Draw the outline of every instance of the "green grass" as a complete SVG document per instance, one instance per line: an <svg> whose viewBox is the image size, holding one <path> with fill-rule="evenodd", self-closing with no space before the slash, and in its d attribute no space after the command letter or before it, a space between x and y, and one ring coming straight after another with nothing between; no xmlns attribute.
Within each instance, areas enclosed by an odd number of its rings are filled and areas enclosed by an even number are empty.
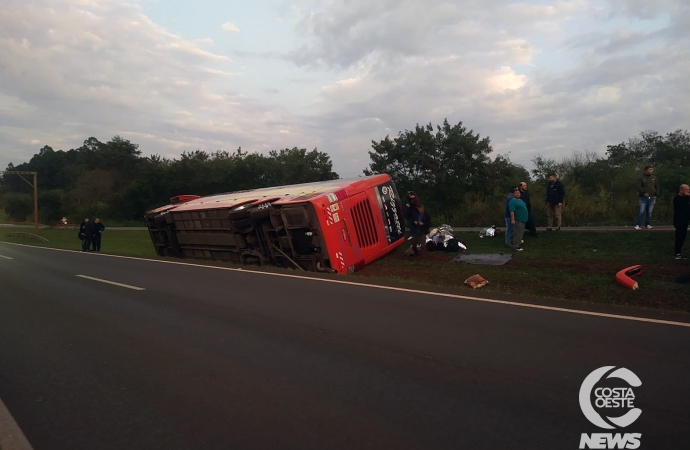
<svg viewBox="0 0 690 450"><path fill-rule="evenodd" d="M418 260L402 255L409 244L402 246L395 253L364 268L357 275L367 277L404 278L410 281L457 287L462 286L466 278L478 273L491 282L482 291L574 300L592 303L621 305L645 308L690 311L690 285L675 282L676 278L690 272L690 262L672 260L673 232L654 231L622 232L560 232L542 233L537 238L525 236L524 252L515 254L512 260L502 267L449 262L455 255L442 252L427 252ZM455 235L469 247L467 253L514 253L505 246L503 236L480 239L478 233L462 232ZM617 284L614 277L618 271L635 264L643 264L643 273L635 278L641 287L634 292Z"/></svg>
<svg viewBox="0 0 690 450"><path fill-rule="evenodd" d="M480 290L485 291L547 298L568 299L591 303L624 305L639 308L661 309L690 312L690 285L675 283L675 278L690 272L690 260L678 261L672 259L673 232L659 231L590 231L584 232L562 231L540 234L539 238L525 237L524 251L516 254L510 262L502 266L488 266L449 262L456 254L437 252L426 253L418 260L403 255L409 243L398 248L394 253L371 264L354 275L359 277L457 288L468 294L474 292L463 284L466 278L478 272L491 283ZM106 230L103 235L102 253L139 257L157 258L147 231ZM31 228L2 228L0 230L0 240L65 249L80 250L81 242L77 237L77 230L41 230L40 235L48 239L46 243L24 237L7 237L8 233L15 231L32 232ZM480 239L477 232L462 232L455 235L468 246L468 253L514 253L505 247L503 236ZM639 291L631 291L617 284L614 279L616 271L636 264L643 264L643 273L635 279L641 284Z"/></svg>
<svg viewBox="0 0 690 450"><path fill-rule="evenodd" d="M103 232L101 251L105 253L119 255L152 258L157 257L147 231L107 230ZM10 232L24 232L33 233L33 229L29 228L9 227L1 227L0 232L0 240L46 247L76 250L81 250L81 240L77 238L78 229L45 229L39 230L39 236L48 239L48 243L22 236L15 236L7 237Z"/></svg>

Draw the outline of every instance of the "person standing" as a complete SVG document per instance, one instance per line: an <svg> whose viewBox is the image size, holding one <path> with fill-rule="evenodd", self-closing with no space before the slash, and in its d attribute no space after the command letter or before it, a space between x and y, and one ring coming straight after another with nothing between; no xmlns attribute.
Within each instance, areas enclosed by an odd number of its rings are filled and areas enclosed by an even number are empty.
<svg viewBox="0 0 690 450"><path fill-rule="evenodd" d="M425 236L429 233L430 225L430 216L423 205L419 203L416 209L416 216L412 224L412 246L414 256L420 256L420 250L424 248L425 244Z"/></svg>
<svg viewBox="0 0 690 450"><path fill-rule="evenodd" d="M547 206L547 231L552 231L555 220L556 230L560 230L562 222L562 209L565 193L564 185L559 181L557 176L554 172L548 175L549 183L547 189L546 208Z"/></svg>
<svg viewBox="0 0 690 450"><path fill-rule="evenodd" d="M512 246L513 228L509 207L510 203L514 198L513 193L518 187L515 186L510 187L510 192L506 198L504 209L504 216L506 224L505 241L506 246Z"/></svg>
<svg viewBox="0 0 690 450"><path fill-rule="evenodd" d="M101 244L102 232L104 231L105 227L102 222L100 222L99 218L95 218L93 228L94 226L94 232L92 246L93 251L101 251Z"/></svg>
<svg viewBox="0 0 690 450"><path fill-rule="evenodd" d="M84 230L83 251L90 251L92 242L94 238L94 223L90 221L86 221L84 225Z"/></svg>
<svg viewBox="0 0 690 450"><path fill-rule="evenodd" d="M90 221L90 220L87 216L81 224L80 223L80 228L78 233L78 237L82 242L82 251L88 251L88 249L86 241L86 228Z"/></svg>
<svg viewBox="0 0 690 450"><path fill-rule="evenodd" d="M686 184L682 184L679 188L679 193L673 198L673 209L674 213L673 218L675 230L675 235L674 258L679 260L683 258L682 253L682 249L687 236L687 230L690 223L690 186Z"/></svg>
<svg viewBox="0 0 690 450"><path fill-rule="evenodd" d="M527 183L523 181L520 183L519 188L521 196L521 199L526 205L528 213L528 219L525 225L525 229L530 231L530 236L537 236L537 232L533 216L531 209L531 204L530 195L528 191Z"/></svg>
<svg viewBox="0 0 690 450"><path fill-rule="evenodd" d="M513 227L513 239L511 248L517 251L522 251L523 249L521 246L525 229L525 225L528 220L528 211L525 202L521 198L521 193L519 188L515 188L512 199L509 205L509 209L511 218L511 223Z"/></svg>
<svg viewBox="0 0 690 450"><path fill-rule="evenodd" d="M412 247L414 255L418 254L417 244L418 238L417 236L419 229L417 225L419 214L419 207L421 207L421 200L416 196L415 192L410 190L408 193L408 197L406 205L406 215L409 225L412 242Z"/></svg>
<svg viewBox="0 0 690 450"><path fill-rule="evenodd" d="M645 167L643 175L638 179L637 184L639 198L638 201L638 209L637 222L635 228L637 230L641 229L643 218L645 221L645 226L648 230L653 228L651 224L652 214L656 199L659 193L658 179L653 174L654 168L649 165Z"/></svg>

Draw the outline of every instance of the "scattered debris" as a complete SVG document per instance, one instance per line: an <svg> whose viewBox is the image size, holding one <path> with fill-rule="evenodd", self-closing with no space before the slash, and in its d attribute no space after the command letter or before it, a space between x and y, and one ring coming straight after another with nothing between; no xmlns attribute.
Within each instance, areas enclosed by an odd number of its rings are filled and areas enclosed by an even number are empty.
<svg viewBox="0 0 690 450"><path fill-rule="evenodd" d="M618 272L615 277L616 281L623 286L633 290L639 290L639 284L634 280L630 277L639 275L642 271L642 265L635 265L624 269Z"/></svg>
<svg viewBox="0 0 690 450"><path fill-rule="evenodd" d="M484 279L481 275L477 274L475 274L466 279L464 283L467 284L474 289L477 289L482 287L489 283L488 280Z"/></svg>
<svg viewBox="0 0 690 450"><path fill-rule="evenodd" d="M484 228L479 232L479 236L480 238L489 237L493 237L499 234L499 231L494 224L490 227Z"/></svg>
<svg viewBox="0 0 690 450"><path fill-rule="evenodd" d="M466 244L458 240L452 233L452 227L446 223L441 226L431 229L425 240L425 244L429 250L442 250L448 252L466 251L467 247Z"/></svg>
<svg viewBox="0 0 690 450"><path fill-rule="evenodd" d="M453 262L461 262L469 264L490 265L504 265L513 258L513 253L507 254L502 253L500 254L461 254L452 259Z"/></svg>

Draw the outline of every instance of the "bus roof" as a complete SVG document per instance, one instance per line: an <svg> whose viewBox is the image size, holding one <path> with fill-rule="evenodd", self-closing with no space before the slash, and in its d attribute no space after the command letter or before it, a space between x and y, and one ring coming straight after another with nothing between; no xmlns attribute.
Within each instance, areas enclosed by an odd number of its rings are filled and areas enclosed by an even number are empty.
<svg viewBox="0 0 690 450"><path fill-rule="evenodd" d="M319 196L343 190L349 196L389 181L390 177L386 174L372 176L316 182L265 188L218 194L199 198L175 205L167 205L147 212L147 214L153 214L165 211L195 211L213 209L224 209L233 207L237 205L252 202L259 202L263 200L274 200L274 204L287 204L312 200Z"/></svg>

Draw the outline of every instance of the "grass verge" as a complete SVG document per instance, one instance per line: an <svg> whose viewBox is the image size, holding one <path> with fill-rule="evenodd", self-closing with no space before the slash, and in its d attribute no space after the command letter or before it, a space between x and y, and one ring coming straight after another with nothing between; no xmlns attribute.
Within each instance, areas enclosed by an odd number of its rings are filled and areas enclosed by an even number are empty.
<svg viewBox="0 0 690 450"><path fill-rule="evenodd" d="M403 245L394 252L357 272L354 277L424 284L431 286L457 287L467 293L474 292L463 284L466 278L477 273L489 280L490 284L480 290L527 296L575 300L592 303L624 305L634 307L690 312L690 284L675 283L676 278L690 273L690 260L677 261L672 258L673 232L659 231L570 231L564 232L541 233L539 237L525 236L525 251L518 253L504 266L473 265L450 262L456 254L440 252L425 253L418 259L405 256L404 251L409 245ZM106 230L103 235L102 249L104 253L157 259L147 231ZM48 239L46 243L23 237L8 236L9 233L27 229L2 227L0 231L0 240L57 248L79 250L81 243L75 230L41 230L40 235ZM513 253L505 247L502 236L481 239L476 232L455 233L468 247L468 253ZM614 278L617 271L635 264L643 264L643 274L636 278L640 285L639 291L631 291L617 284Z"/></svg>
<svg viewBox="0 0 690 450"><path fill-rule="evenodd" d="M537 237L525 236L524 252L515 254L509 262L501 267L449 262L457 255L440 252L430 252L417 259L405 256L403 251L410 246L405 245L386 257L362 269L357 275L374 278L403 279L420 283L448 286L463 286L465 278L478 273L491 282L482 291L574 300L592 303L622 305L647 308L690 312L690 284L677 283L676 279L690 272L690 260L673 260L673 232L659 231L580 231L561 232L542 233ZM469 247L467 253L514 253L505 247L503 236L480 239L477 233L466 232L454 234ZM614 277L618 271L636 264L643 264L643 274L635 278L641 287L634 292L617 284Z"/></svg>

